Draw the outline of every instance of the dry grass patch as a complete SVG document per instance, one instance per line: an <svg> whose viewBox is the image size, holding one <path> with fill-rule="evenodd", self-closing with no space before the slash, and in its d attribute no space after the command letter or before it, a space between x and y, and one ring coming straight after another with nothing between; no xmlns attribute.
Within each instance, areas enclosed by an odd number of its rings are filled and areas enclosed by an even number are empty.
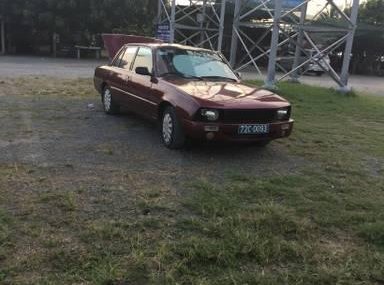
<svg viewBox="0 0 384 285"><path fill-rule="evenodd" d="M0 284L287 284L384 284L383 210L384 206L384 179L382 175L384 157L383 132L382 128L384 100L378 97L342 96L330 90L298 85L282 84L280 92L293 103L293 113L296 120L295 131L290 139L276 142L277 148L267 148L267 152L277 150L279 154L290 153L311 162L293 172L284 173L273 168L267 175L254 175L233 169L221 177L193 166L174 170L137 168L112 162L122 155L108 140L84 146L83 151L94 151L98 159L89 164L55 163L51 161L44 166L32 163L0 164ZM1 85L13 86L13 95L35 95L37 100L51 100L65 106L67 98L78 99L94 95L90 80L64 81L51 82L46 78L27 78L14 80L8 79ZM137 152L126 159L149 159L141 153ZM38 114L39 110L27 110L32 107L25 103L24 111ZM42 112L41 119L47 120L50 114ZM181 182L175 179L181 174L187 177ZM182 158L188 160L192 150Z"/></svg>

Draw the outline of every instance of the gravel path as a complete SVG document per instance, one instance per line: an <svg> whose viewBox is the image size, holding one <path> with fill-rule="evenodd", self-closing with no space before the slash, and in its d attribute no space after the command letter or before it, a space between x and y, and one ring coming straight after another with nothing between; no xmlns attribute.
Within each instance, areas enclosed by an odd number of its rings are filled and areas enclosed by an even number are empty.
<svg viewBox="0 0 384 285"><path fill-rule="evenodd" d="M384 96L384 78L382 77L371 76L355 75L351 75L349 81L349 85L355 90L362 93L360 94L369 94L373 95ZM338 88L338 85L326 74L319 76L312 75L308 74L301 77L300 80L303 83L310 85L323 87L330 88ZM246 72L242 73L243 79L250 80L257 79L262 80L261 76L254 72ZM277 73L277 78L283 75L281 74Z"/></svg>
<svg viewBox="0 0 384 285"><path fill-rule="evenodd" d="M108 60L85 60L54 58L31 57L19 56L0 56L0 77L17 77L30 75L37 76L46 76L70 79L80 78L92 78L95 67L99 65L105 64Z"/></svg>
<svg viewBox="0 0 384 285"><path fill-rule="evenodd" d="M20 56L16 57L12 56L0 56L0 77L15 77L29 75L40 75L71 79L78 78L91 78L93 75L94 68L99 65L105 64L108 60L93 60L61 59L34 57L26 57ZM356 90L361 92L384 96L384 79L381 77L354 75L350 76L350 85ZM302 82L307 84L325 87L337 87L336 83L327 75L324 75L320 77L308 75L304 75L301 79ZM243 79L262 79L259 75L254 72L243 72Z"/></svg>

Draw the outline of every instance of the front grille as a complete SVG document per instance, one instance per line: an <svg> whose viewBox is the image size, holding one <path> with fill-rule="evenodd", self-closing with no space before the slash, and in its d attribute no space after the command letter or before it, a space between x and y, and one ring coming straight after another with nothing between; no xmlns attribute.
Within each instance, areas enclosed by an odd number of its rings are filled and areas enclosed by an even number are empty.
<svg viewBox="0 0 384 285"><path fill-rule="evenodd" d="M271 123L277 120L277 109L256 109L254 110L222 110L219 120L225 123Z"/></svg>

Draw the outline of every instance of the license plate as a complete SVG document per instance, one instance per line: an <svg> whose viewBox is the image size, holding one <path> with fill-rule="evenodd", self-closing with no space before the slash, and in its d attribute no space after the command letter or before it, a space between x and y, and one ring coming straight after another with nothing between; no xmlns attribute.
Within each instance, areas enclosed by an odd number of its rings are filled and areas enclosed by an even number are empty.
<svg viewBox="0 0 384 285"><path fill-rule="evenodd" d="M238 133L246 135L247 134L267 134L269 131L269 125L267 124L248 124L244 125L240 125L238 128Z"/></svg>

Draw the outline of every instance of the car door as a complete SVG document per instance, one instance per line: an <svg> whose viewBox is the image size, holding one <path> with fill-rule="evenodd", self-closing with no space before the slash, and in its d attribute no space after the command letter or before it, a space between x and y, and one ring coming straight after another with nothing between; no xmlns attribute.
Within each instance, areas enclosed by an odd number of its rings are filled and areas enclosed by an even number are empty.
<svg viewBox="0 0 384 285"><path fill-rule="evenodd" d="M126 47L123 47L114 58L110 65L108 79L107 83L110 86L113 98L120 104L121 104L123 93L119 91L119 87L121 83L121 69L120 65L126 49Z"/></svg>
<svg viewBox="0 0 384 285"><path fill-rule="evenodd" d="M136 46L127 46L121 60L118 65L118 71L116 75L115 81L115 85L112 87L117 95L118 94L119 99L118 103L125 108L130 110L134 110L137 108L135 99L131 95L131 90L130 85L132 74L131 68L133 60L136 54L138 47Z"/></svg>
<svg viewBox="0 0 384 285"><path fill-rule="evenodd" d="M153 74L153 55L151 47L140 47L136 55L132 68L132 73L130 85L130 91L135 99L137 108L135 111L147 117L152 119L157 117L157 109L159 102L160 98L158 98L156 91L152 88L154 83L152 81L152 76L148 75L143 75L136 73L136 67L146 67Z"/></svg>

